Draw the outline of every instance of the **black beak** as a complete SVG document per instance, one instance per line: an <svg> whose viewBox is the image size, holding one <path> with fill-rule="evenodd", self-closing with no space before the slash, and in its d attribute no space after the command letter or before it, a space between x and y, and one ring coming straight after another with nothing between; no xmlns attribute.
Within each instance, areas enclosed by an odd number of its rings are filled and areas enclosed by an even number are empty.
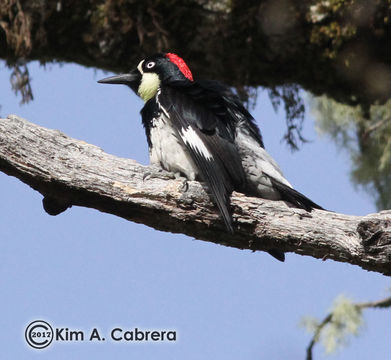
<svg viewBox="0 0 391 360"><path fill-rule="evenodd" d="M137 91L141 81L141 76L140 72L136 69L129 73L125 74L118 75L102 79L98 81L98 83L109 84L123 84L131 87L136 93Z"/></svg>

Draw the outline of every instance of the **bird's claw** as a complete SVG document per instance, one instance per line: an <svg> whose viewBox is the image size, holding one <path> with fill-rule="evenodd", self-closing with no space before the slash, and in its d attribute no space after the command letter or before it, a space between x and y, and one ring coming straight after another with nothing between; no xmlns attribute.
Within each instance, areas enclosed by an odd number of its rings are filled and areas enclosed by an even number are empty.
<svg viewBox="0 0 391 360"><path fill-rule="evenodd" d="M144 172L143 178L143 182L150 179L152 174L151 172L146 172L145 174Z"/></svg>
<svg viewBox="0 0 391 360"><path fill-rule="evenodd" d="M180 188L181 192L186 193L189 189L189 185L187 179L185 179L185 181L184 179Z"/></svg>

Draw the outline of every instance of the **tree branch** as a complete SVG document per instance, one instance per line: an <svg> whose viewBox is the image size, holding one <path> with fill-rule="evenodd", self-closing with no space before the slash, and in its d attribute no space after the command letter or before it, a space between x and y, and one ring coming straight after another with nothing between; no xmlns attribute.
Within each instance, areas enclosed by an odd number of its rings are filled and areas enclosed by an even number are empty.
<svg viewBox="0 0 391 360"><path fill-rule="evenodd" d="M105 153L98 147L73 139L58 131L40 127L16 116L0 119L0 170L19 179L41 193L45 197L44 206L48 213L57 214L74 205L92 208L164 231L186 234L194 238L241 249L258 250L278 249L323 259L331 259L360 266L364 269L391 275L391 210L362 217L352 216L317 210L309 213L301 209L292 208L283 202L248 197L236 192L232 195L232 210L236 228L234 234L228 233L216 210L200 183L192 181L186 183L185 179L175 179L174 175L152 166L142 166L133 160L121 158Z"/></svg>
<svg viewBox="0 0 391 360"><path fill-rule="evenodd" d="M329 313L322 321L318 326L316 329L314 334L307 348L306 353L306 360L313 360L313 358L312 351L315 344L319 341L319 337L321 332L326 325L332 320L332 313Z"/></svg>
<svg viewBox="0 0 391 360"><path fill-rule="evenodd" d="M187 0L155 1L135 0L131 1L93 0L86 1L0 0L0 58L13 65L20 58L44 62L72 62L87 66L119 72L127 71L147 55L160 51L179 52L189 63L194 73L201 77L221 80L240 89L246 86L262 86L272 89L281 85L296 84L316 95L325 94L343 103L368 105L389 100L391 87L391 70L388 59L391 55L391 9L388 1L381 1L263 0L259 1L241 0Z"/></svg>
<svg viewBox="0 0 391 360"><path fill-rule="evenodd" d="M313 360L313 355L312 351L315 344L319 341L320 335L325 326L329 324L333 321L333 312L328 314L316 328L313 336L307 348L306 353L306 360ZM384 299L370 302L356 303L352 305L360 310L370 308L387 308L391 307L391 297L389 297Z"/></svg>

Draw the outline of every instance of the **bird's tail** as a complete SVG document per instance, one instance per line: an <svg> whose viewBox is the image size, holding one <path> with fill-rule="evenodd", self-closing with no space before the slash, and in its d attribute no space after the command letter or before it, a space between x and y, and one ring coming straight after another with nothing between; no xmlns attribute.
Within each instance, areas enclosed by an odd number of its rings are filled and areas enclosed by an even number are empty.
<svg viewBox="0 0 391 360"><path fill-rule="evenodd" d="M289 186L282 183L274 178L270 177L273 187L278 191L280 195L282 200L286 201L294 205L295 207L305 209L306 211L310 211L313 209L317 209L324 210L322 207L315 203L304 195ZM272 249L267 252L278 260L283 262L285 259L285 255L283 251L276 249Z"/></svg>
<svg viewBox="0 0 391 360"><path fill-rule="evenodd" d="M273 186L280 194L282 200L284 200L294 205L295 207L304 209L310 211L313 209L317 209L324 210L322 207L315 203L304 195L292 188L284 184L273 178L270 178Z"/></svg>

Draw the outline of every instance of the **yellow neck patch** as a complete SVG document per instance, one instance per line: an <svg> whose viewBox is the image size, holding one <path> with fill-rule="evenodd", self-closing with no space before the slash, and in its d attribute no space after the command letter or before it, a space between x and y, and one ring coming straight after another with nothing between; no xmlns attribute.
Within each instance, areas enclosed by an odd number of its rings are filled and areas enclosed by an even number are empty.
<svg viewBox="0 0 391 360"><path fill-rule="evenodd" d="M139 96L146 102L155 96L160 86L160 81L159 76L155 73L148 73L144 72L142 76L142 78L138 91Z"/></svg>

